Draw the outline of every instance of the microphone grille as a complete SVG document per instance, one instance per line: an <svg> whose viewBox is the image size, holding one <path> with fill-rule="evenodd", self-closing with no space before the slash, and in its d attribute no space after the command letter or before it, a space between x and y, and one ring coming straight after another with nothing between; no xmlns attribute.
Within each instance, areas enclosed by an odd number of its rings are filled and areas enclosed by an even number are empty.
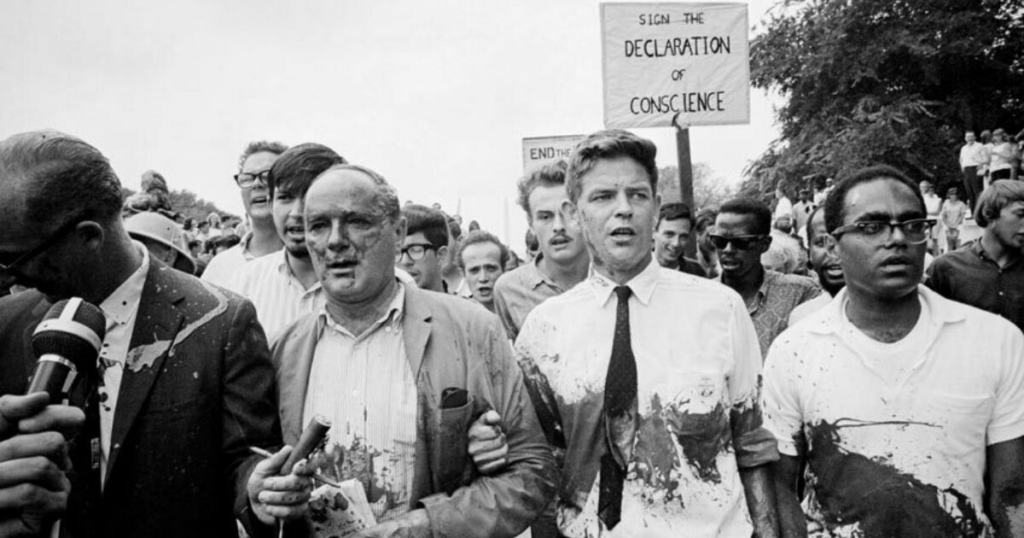
<svg viewBox="0 0 1024 538"><path fill-rule="evenodd" d="M60 301L52 306L37 327L32 338L33 351L37 357L48 354L54 354L65 358L76 364L80 369L88 367L95 362L106 331L106 317L99 308L77 297Z"/></svg>

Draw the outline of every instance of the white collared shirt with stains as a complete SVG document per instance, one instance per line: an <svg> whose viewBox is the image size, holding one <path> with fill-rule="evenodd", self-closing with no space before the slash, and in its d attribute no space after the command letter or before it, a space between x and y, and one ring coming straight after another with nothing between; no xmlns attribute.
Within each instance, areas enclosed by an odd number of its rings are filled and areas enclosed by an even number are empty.
<svg viewBox="0 0 1024 538"><path fill-rule="evenodd" d="M607 449L603 416L603 393L611 352L616 313L615 284L592 271L590 277L566 293L546 300L529 314L514 348L532 392L548 385L554 395L543 399L556 405L562 421L566 447L556 510L559 529L567 538L604 537L750 536L753 531L738 470L776 460L775 440L761 425L758 388L761 360L757 337L740 295L716 282L661 267L653 261L627 284L633 292L628 301L632 344L638 375L638 414L636 432L623 492L621 520L610 532L598 518L600 459ZM534 398L535 407L546 405Z"/></svg>

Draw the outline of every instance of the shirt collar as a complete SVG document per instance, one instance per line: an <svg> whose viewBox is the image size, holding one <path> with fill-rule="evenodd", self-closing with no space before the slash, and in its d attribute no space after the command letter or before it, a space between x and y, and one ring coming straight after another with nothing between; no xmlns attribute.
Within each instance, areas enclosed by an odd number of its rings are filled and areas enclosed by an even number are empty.
<svg viewBox="0 0 1024 538"><path fill-rule="evenodd" d="M251 253L250 249L250 245L253 235L253 231L248 231L241 239L239 246L244 259L249 260L254 259L255 256Z"/></svg>
<svg viewBox="0 0 1024 538"><path fill-rule="evenodd" d="M311 286L307 289L304 289L302 285L292 271L288 263L286 249L282 248L277 255L278 259L276 266L277 271L295 285L303 289L303 293L308 294L316 291L322 287L319 279Z"/></svg>
<svg viewBox="0 0 1024 538"><path fill-rule="evenodd" d="M384 313L364 334L370 334L385 324L389 324L396 327L401 324L404 312L405 293L405 285L401 280L396 278L397 289L395 294ZM326 303L320 308L317 318L318 334L322 334L322 331L326 328L330 328L337 332L357 338L362 335L353 335L345 328L333 319L329 312Z"/></svg>
<svg viewBox="0 0 1024 538"><path fill-rule="evenodd" d="M529 263L530 271L528 274L528 282L532 290L535 289L542 284L557 288L557 285L548 278L539 267L539 263L542 258L543 254L539 251L535 258Z"/></svg>
<svg viewBox="0 0 1024 538"><path fill-rule="evenodd" d="M929 316L928 323L934 327L940 326L947 323L954 323L965 320L969 306L947 299L923 285L918 285L917 290L920 300L927 304L927 311ZM836 334L845 315L844 310L849 297L845 286L823 310L824 315L808 321L807 327L809 331L819 334Z"/></svg>
<svg viewBox="0 0 1024 538"><path fill-rule="evenodd" d="M662 268L652 257L645 269L625 284L631 289L631 293L645 306L649 303L658 282L658 278ZM587 281L595 297L602 306L608 302L618 284L599 274L591 263L589 279Z"/></svg>
<svg viewBox="0 0 1024 538"><path fill-rule="evenodd" d="M137 311L140 303L143 289L150 265L150 256L148 250L139 242L133 241L134 246L142 253L142 262L136 270L100 304L100 308L104 313L108 322L108 329L112 324L125 325Z"/></svg>

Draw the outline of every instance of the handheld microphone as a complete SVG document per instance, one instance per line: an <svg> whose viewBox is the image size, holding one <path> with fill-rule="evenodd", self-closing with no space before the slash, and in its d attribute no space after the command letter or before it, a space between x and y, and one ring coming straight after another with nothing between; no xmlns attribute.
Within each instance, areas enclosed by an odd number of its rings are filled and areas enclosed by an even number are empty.
<svg viewBox="0 0 1024 538"><path fill-rule="evenodd" d="M38 358L35 371L27 393L46 392L50 395L50 404L66 403L84 408L88 390L74 390L81 385L80 380L95 377L96 363L106 330L106 318L99 308L77 297L60 301L52 306L35 330L31 340L33 352Z"/></svg>

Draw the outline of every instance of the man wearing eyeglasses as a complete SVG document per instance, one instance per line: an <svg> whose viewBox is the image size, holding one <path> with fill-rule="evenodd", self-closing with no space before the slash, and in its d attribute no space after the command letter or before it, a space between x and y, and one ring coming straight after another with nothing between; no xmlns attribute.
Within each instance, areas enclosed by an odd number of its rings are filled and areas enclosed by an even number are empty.
<svg viewBox="0 0 1024 538"><path fill-rule="evenodd" d="M321 172L336 164L346 163L345 159L328 147L313 142L290 147L275 160L267 175L274 229L285 246L280 251L257 259L245 265L242 272L235 277L238 292L252 301L269 340L273 342L277 333L286 326L304 315L321 308L324 303L323 291L315 273L305 242L304 209L305 195L313 179Z"/></svg>
<svg viewBox="0 0 1024 538"><path fill-rule="evenodd" d="M334 422L324 451L315 457L324 473L340 481L355 480L378 523L358 536L423 538L434 537L510 537L521 533L549 502L557 472L499 320L474 302L446 294L424 291L396 277L395 257L406 231L397 193L380 174L361 166L339 163L312 180L305 205L308 250L326 297L325 305L288 326L272 346L278 374L284 436L288 440L296 439L311 416L324 415ZM503 441L507 441L506 467L485 477L473 470L471 422L490 411L499 414ZM339 500L338 491L326 486L316 489L311 507L311 524L317 536L336 536L351 520L348 504Z"/></svg>
<svg viewBox="0 0 1024 538"><path fill-rule="evenodd" d="M70 490L60 528L64 536L210 537L235 535L237 516L254 531L271 532L272 514L295 518L305 513L309 477L292 475L275 478L276 485L263 482L285 450L263 463L249 452L249 446L275 447L281 439L273 389L274 375L266 342L250 303L154 260L142 245L131 240L121 219L121 184L108 160L94 147L77 138L55 131L22 133L1 141L0 145L0 280L12 280L32 289L0 300L0 395L24 394L36 361L29 342L33 331L53 301L78 296L100 308L108 320L96 370L97 382L84 426L65 451L62 439L49 439L50 453L37 451L24 423L0 454L0 497L5 503L31 493L30 481L56 492ZM13 435L10 409L0 401L0 437ZM0 520L39 516L40 512L0 511ZM53 522L57 514L32 519L36 524ZM42 525L29 532L39 536L49 529ZM34 476L39 469L49 470L47 479ZM69 456L73 472L62 476ZM53 465L46 469L42 457L50 456Z"/></svg>
<svg viewBox="0 0 1024 538"><path fill-rule="evenodd" d="M722 206L716 219L714 232L709 235L709 240L718 253L722 271L718 280L736 291L743 299L757 333L762 357L766 356L772 341L787 327L790 314L796 306L821 294L821 288L811 279L803 276L782 274L765 268L760 257L771 245L771 212L765 204L752 199L738 198L727 202Z"/></svg>
<svg viewBox="0 0 1024 538"><path fill-rule="evenodd" d="M243 237L241 243L215 256L209 263L203 273L202 279L237 292L238 277L246 262L278 251L284 246L274 224L270 194L267 177L274 162L288 147L279 142L255 141L249 143L239 160L239 170L234 179L239 188L244 208L252 227L251 231Z"/></svg>
<svg viewBox="0 0 1024 538"><path fill-rule="evenodd" d="M415 281L419 288L443 293L447 292L442 272L442 266L448 255L449 231L446 216L440 211L417 204L407 204L401 210L407 224L407 232L400 251L396 256L396 264L407 272Z"/></svg>
<svg viewBox="0 0 1024 538"><path fill-rule="evenodd" d="M809 530L812 536L1016 536L1024 520L1024 360L1024 335L1004 318L944 298L920 284L931 224L918 184L888 165L862 169L841 181L825 201L825 223L833 239L829 246L842 265L846 286L831 303L782 334L771 347L764 373L766 423L777 438L782 456L777 468L777 491L785 527L796 534ZM807 470L806 518L796 496L798 477Z"/></svg>

